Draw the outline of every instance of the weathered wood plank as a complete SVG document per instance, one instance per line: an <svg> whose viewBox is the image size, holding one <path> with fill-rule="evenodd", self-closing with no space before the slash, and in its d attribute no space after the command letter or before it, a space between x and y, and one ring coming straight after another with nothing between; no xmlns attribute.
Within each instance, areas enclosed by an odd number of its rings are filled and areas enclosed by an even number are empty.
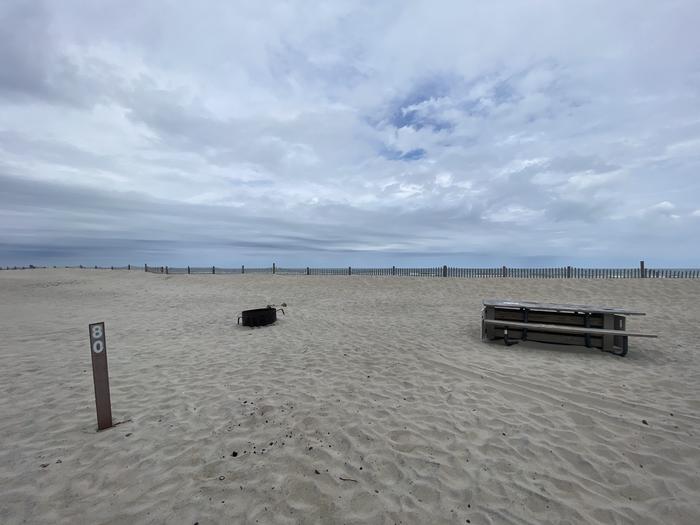
<svg viewBox="0 0 700 525"><path fill-rule="evenodd" d="M486 306L491 306L501 308L526 308L532 310L575 312L601 313L603 314L608 313L630 315L647 315L643 312L640 312L618 307L611 307L588 305L549 303L542 303L530 301L517 301L490 299L486 299L482 302Z"/></svg>
<svg viewBox="0 0 700 525"><path fill-rule="evenodd" d="M538 311L528 310L528 321L531 322L545 324L561 324L585 327L585 317L583 314L567 313L560 313L545 311ZM502 309L496 308L494 319L501 320L506 320L521 321L523 318L522 310L510 309ZM591 327L599 328L603 328L603 319L601 314L595 314L590 317Z"/></svg>
<svg viewBox="0 0 700 525"><path fill-rule="evenodd" d="M579 333L583 334L587 333L599 335L630 336L655 338L659 336L651 334L610 329L590 328L561 325L548 324L526 323L514 321L505 321L493 319L484 319L484 323L488 325L504 326L522 328L526 328L529 330L536 330L567 333Z"/></svg>
<svg viewBox="0 0 700 525"><path fill-rule="evenodd" d="M585 346L585 335L580 334L551 333L534 331L531 329L527 329L527 341L558 344ZM522 339L522 329L512 328L508 329L509 338L515 340ZM602 336L591 336L591 347L602 348ZM498 339L503 337L503 328L495 326L493 334L493 339Z"/></svg>

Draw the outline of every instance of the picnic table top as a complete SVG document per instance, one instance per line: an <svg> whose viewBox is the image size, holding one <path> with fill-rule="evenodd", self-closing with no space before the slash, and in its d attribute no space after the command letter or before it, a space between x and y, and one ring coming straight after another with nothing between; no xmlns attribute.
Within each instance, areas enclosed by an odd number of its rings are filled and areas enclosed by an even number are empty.
<svg viewBox="0 0 700 525"><path fill-rule="evenodd" d="M635 311L619 307L611 307L573 304L544 303L529 301L518 301L491 299L485 299L483 302L484 306L511 308L546 311L565 312L603 313L629 315L647 315L643 312Z"/></svg>

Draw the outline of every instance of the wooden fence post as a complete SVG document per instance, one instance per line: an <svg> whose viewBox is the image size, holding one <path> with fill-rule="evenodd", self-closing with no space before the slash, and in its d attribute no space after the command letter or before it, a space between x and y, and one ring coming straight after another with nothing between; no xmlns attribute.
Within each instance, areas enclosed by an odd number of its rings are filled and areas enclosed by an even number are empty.
<svg viewBox="0 0 700 525"><path fill-rule="evenodd" d="M310 271L308 265L306 268L306 275L310 275Z"/></svg>
<svg viewBox="0 0 700 525"><path fill-rule="evenodd" d="M640 262L640 276L641 278L645 278L646 276L645 264L643 260L641 261Z"/></svg>
<svg viewBox="0 0 700 525"><path fill-rule="evenodd" d="M566 276L567 278L571 278L571 271L572 269L570 265L568 265L566 271Z"/></svg>
<svg viewBox="0 0 700 525"><path fill-rule="evenodd" d="M191 271L189 264L187 267L187 271L188 275L192 272Z"/></svg>
<svg viewBox="0 0 700 525"><path fill-rule="evenodd" d="M245 268L243 264L241 267L241 273L244 274L245 274Z"/></svg>
<svg viewBox="0 0 700 525"><path fill-rule="evenodd" d="M167 265L165 268L165 274L168 274L169 273L169 269Z"/></svg>
<svg viewBox="0 0 700 525"><path fill-rule="evenodd" d="M215 266L212 266L212 274L215 274Z"/></svg>
<svg viewBox="0 0 700 525"><path fill-rule="evenodd" d="M352 275L352 271L350 265L348 268L348 275Z"/></svg>
<svg viewBox="0 0 700 525"><path fill-rule="evenodd" d="M391 274L392 276L396 275L396 267L394 266L392 266L392 272Z"/></svg>
<svg viewBox="0 0 700 525"><path fill-rule="evenodd" d="M131 270L131 266L132 265L128 264L128 270Z"/></svg>
<svg viewBox="0 0 700 525"><path fill-rule="evenodd" d="M447 265L443 265L442 274L443 277L447 277Z"/></svg>
<svg viewBox="0 0 700 525"><path fill-rule="evenodd" d="M148 267L147 264L144 264L144 271L146 272L148 271Z"/></svg>
<svg viewBox="0 0 700 525"><path fill-rule="evenodd" d="M273 261L272 268L272 273L275 274L276 272L276 265Z"/></svg>
<svg viewBox="0 0 700 525"><path fill-rule="evenodd" d="M502 268L502 277L507 277L507 267L504 265Z"/></svg>

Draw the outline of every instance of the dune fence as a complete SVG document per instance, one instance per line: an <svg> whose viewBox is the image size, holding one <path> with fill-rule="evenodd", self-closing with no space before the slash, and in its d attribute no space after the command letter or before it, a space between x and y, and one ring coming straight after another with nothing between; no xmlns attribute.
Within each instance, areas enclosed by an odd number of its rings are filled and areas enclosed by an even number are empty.
<svg viewBox="0 0 700 525"><path fill-rule="evenodd" d="M441 266L418 268L414 267L281 267L274 264L268 267L221 267L217 266L195 267L180 267L143 265L142 269L147 272L165 274L235 274L239 275L250 274L299 275L315 276L377 276L422 277L489 278L544 279L633 279L644 278L667 279L700 279L700 268L647 268L642 261L638 267L628 268L588 268L568 266L562 267L531 268L495 267L486 268Z"/></svg>
<svg viewBox="0 0 700 525"><path fill-rule="evenodd" d="M104 266L95 265L61 266L61 268L71 268L93 270L114 270L145 271L151 273L173 275L201 274L226 275L262 274L322 276L377 276L483 278L550 279L634 279L643 278L666 279L700 279L700 268L647 268L642 260L638 267L622 268L589 268L569 266L561 267L528 268L506 267L454 267L450 266L420 267L281 267L274 263L267 267L250 267L190 266L183 267L148 265ZM29 265L25 266L0 267L0 270L27 270L52 267Z"/></svg>

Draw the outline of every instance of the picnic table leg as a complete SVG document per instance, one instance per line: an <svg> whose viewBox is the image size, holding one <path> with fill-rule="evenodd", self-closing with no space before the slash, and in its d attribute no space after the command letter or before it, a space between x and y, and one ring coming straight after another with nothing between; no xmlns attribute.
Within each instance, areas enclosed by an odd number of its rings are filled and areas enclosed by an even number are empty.
<svg viewBox="0 0 700 525"><path fill-rule="evenodd" d="M490 324L486 324L486 336L489 341L495 339L495 327ZM485 319L491 319L491 320L495 319L495 308L491 306L486 306L485 311Z"/></svg>
<svg viewBox="0 0 700 525"><path fill-rule="evenodd" d="M623 335L622 340L622 350L618 355L622 357L623 357L627 354L628 350L628 337Z"/></svg>
<svg viewBox="0 0 700 525"><path fill-rule="evenodd" d="M628 352L628 336L614 336L616 340L619 340L619 344L618 346L620 350L619 352L614 352L617 356L624 357ZM623 316L615 316L615 329L623 331L626 329L626 318Z"/></svg>
<svg viewBox="0 0 700 525"><path fill-rule="evenodd" d="M511 346L518 343L516 342L518 341L512 341L509 339L508 328L506 327L504 327L504 342L505 346Z"/></svg>
<svg viewBox="0 0 700 525"><path fill-rule="evenodd" d="M620 315L614 315L614 329L616 330L625 331L625 317ZM624 345L622 336L614 336L613 345L616 348L622 350Z"/></svg>
<svg viewBox="0 0 700 525"><path fill-rule="evenodd" d="M603 335L603 345L602 350L608 352L613 352L614 335ZM613 330L615 325L614 315L606 313L603 316L603 328L606 329Z"/></svg>

